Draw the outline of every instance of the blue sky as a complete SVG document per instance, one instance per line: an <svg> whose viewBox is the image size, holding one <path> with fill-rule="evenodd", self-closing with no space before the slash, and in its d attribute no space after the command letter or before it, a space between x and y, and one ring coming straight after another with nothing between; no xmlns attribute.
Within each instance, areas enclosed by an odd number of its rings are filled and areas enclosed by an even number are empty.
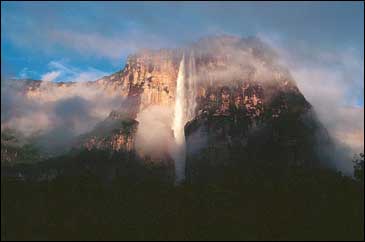
<svg viewBox="0 0 365 242"><path fill-rule="evenodd" d="M17 2L1 2L1 55L2 77L22 77L39 79L51 76L56 81L84 80L86 78L94 78L111 73L123 68L126 56L140 48L158 48L179 46L207 35L230 34L244 36L260 36L285 52L289 60L293 60L303 69L304 64L308 70L312 66L330 72L332 67L345 77L335 82L348 81L347 96L352 95L350 104L363 106L364 52L364 4L360 2L193 2Z"/></svg>

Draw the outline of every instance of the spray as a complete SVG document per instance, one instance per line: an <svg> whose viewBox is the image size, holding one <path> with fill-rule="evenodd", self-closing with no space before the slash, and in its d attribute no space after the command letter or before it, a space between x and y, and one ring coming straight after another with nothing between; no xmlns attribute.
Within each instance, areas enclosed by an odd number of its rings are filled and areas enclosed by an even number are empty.
<svg viewBox="0 0 365 242"><path fill-rule="evenodd" d="M187 109L187 120L191 120L195 117L196 101L196 92L197 88L196 83L196 71L194 54L192 51L189 58L188 69L188 93L187 104L188 102Z"/></svg>

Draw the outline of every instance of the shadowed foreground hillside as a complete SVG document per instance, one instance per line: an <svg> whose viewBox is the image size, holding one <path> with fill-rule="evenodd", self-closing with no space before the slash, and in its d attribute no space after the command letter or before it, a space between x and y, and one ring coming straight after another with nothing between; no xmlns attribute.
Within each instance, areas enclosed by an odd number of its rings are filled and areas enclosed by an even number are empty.
<svg viewBox="0 0 365 242"><path fill-rule="evenodd" d="M183 184L178 187L157 178L153 173L145 172L142 179L120 175L109 181L101 180L96 176L89 174L65 177L61 176L48 182L22 181L2 177L1 187L1 240L186 240L307 240L364 240L364 196L362 183L327 170L293 167L279 173L273 173L268 170L263 169L243 177L235 169L222 171L225 175L224 182L205 184ZM142 167L133 167L136 172Z"/></svg>

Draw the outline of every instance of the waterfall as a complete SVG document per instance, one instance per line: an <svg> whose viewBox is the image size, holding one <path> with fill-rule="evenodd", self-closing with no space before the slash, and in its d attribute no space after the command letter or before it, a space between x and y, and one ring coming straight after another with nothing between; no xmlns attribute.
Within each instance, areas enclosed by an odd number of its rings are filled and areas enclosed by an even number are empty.
<svg viewBox="0 0 365 242"><path fill-rule="evenodd" d="M174 133L175 140L177 148L173 153L175 164L176 183L182 182L185 178L185 168L186 156L185 149L186 149L184 129L185 123L193 118L195 114L196 100L196 84L195 77L196 73L195 66L195 60L192 52L189 57L188 64L185 68L185 56L183 55L179 68L176 87L175 102L174 116L172 128Z"/></svg>
<svg viewBox="0 0 365 242"><path fill-rule="evenodd" d="M185 137L184 133L185 117L185 70L184 55L180 63L178 75L177 80L175 103L173 126L172 126L177 147L177 149L174 154L175 166L176 182L180 182L184 180L185 176Z"/></svg>
<svg viewBox="0 0 365 242"><path fill-rule="evenodd" d="M188 94L187 103L188 101L187 110L187 121L192 119L195 117L196 101L196 93L197 89L196 82L196 71L194 54L192 51L189 58L188 71Z"/></svg>

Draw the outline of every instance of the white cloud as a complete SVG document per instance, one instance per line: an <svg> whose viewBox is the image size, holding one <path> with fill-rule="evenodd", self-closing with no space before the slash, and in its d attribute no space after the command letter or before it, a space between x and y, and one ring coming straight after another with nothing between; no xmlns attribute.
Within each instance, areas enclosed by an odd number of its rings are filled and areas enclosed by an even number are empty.
<svg viewBox="0 0 365 242"><path fill-rule="evenodd" d="M51 61L48 65L50 68L59 70L63 72L72 74L76 72L72 69L74 68L69 67L68 68L65 64L64 65L62 60L58 61Z"/></svg>
<svg viewBox="0 0 365 242"><path fill-rule="evenodd" d="M94 68L90 67L86 69L85 70L70 66L66 64L62 60L60 61L51 61L48 65L51 70L51 71L46 73L40 78L45 81L53 81L57 79L60 81L65 82L81 82L94 81L109 74L105 72Z"/></svg>
<svg viewBox="0 0 365 242"><path fill-rule="evenodd" d="M358 81L364 79L360 69L356 66L358 61L354 55L350 60L350 56L336 55L336 60L342 64L330 66L316 62L312 66L308 67L302 65L298 65L293 68L291 72L297 83L299 88L303 93L306 98L314 107L320 119L337 141L344 144L350 148L351 152L356 153L364 150L364 108L358 108L357 103L363 92L363 85Z"/></svg>
<svg viewBox="0 0 365 242"><path fill-rule="evenodd" d="M92 68L89 68L89 69L85 71L75 72L75 74L69 77L66 81L79 82L95 81L95 80L99 79L104 76L108 75L108 73Z"/></svg>
<svg viewBox="0 0 365 242"><path fill-rule="evenodd" d="M153 33L138 29L128 29L122 33L117 32L113 34L106 35L96 31L82 32L84 31L61 28L56 29L52 26L44 25L41 31L32 31L35 29L40 29L39 25L33 27L34 23L28 23L27 28L23 27L18 31L9 31L7 36L13 43L22 48L30 49L40 51L49 55L61 51L70 51L79 55L82 56L98 58L105 58L114 62L119 60L127 55L135 52L141 48L160 48L167 45L168 41L163 36L158 36Z"/></svg>
<svg viewBox="0 0 365 242"><path fill-rule="evenodd" d="M29 68L28 67L24 67L18 74L17 77L14 78L21 79L27 79L31 77L32 76L37 75L37 72L33 71L34 70L29 70Z"/></svg>
<svg viewBox="0 0 365 242"><path fill-rule="evenodd" d="M51 66L58 67L58 70L53 70L43 75L43 80L47 80L50 82L43 82L39 88L29 92L25 95L17 89L7 86L2 87L2 115L2 121L1 125L2 129L7 127L18 130L28 137L35 135L38 137L36 141L48 151L62 151L58 148L67 148L77 135L90 131L97 123L105 119L112 110L120 108L124 99L118 90L114 92L105 92L104 86L90 85L83 82L88 81L92 81L107 73L94 69L90 68L84 71L62 64L64 63L54 62ZM51 81L56 78L61 81L77 82L70 85L52 85Z"/></svg>
<svg viewBox="0 0 365 242"><path fill-rule="evenodd" d="M28 76L27 72L28 68L26 67L24 68L20 71L19 76L21 79L25 79L29 77Z"/></svg>
<svg viewBox="0 0 365 242"><path fill-rule="evenodd" d="M167 154L173 147L175 143L174 142L173 133L171 128L172 118L172 110L171 108L155 105L150 106L139 113L136 118L139 123L138 129L136 135L136 139L135 144L137 152L142 156L147 155L154 157L160 157Z"/></svg>
<svg viewBox="0 0 365 242"><path fill-rule="evenodd" d="M345 145L347 154L348 160L335 161L335 166L345 172L352 170L352 165L349 161L355 153L363 152L364 148L364 107L358 107L359 100L364 98L364 59L352 48L345 48L340 50L329 52L314 47L306 46L293 50L287 46L296 46L295 43L289 43L279 35L274 36L262 35L260 37L274 47L279 54L284 65L288 67L300 90L308 101L312 104L320 120L324 125L338 144Z"/></svg>
<svg viewBox="0 0 365 242"><path fill-rule="evenodd" d="M44 82L49 82L53 81L59 77L61 73L60 71L53 71L46 73L43 75L42 74L41 80L46 81Z"/></svg>
<svg viewBox="0 0 365 242"><path fill-rule="evenodd" d="M97 55L111 58L112 59L117 59L121 58L122 54L129 53L136 49L135 42L124 38L116 37L110 37L104 36L98 33L84 33L69 31L53 31L51 34L52 41L55 41L82 54L91 55Z"/></svg>

